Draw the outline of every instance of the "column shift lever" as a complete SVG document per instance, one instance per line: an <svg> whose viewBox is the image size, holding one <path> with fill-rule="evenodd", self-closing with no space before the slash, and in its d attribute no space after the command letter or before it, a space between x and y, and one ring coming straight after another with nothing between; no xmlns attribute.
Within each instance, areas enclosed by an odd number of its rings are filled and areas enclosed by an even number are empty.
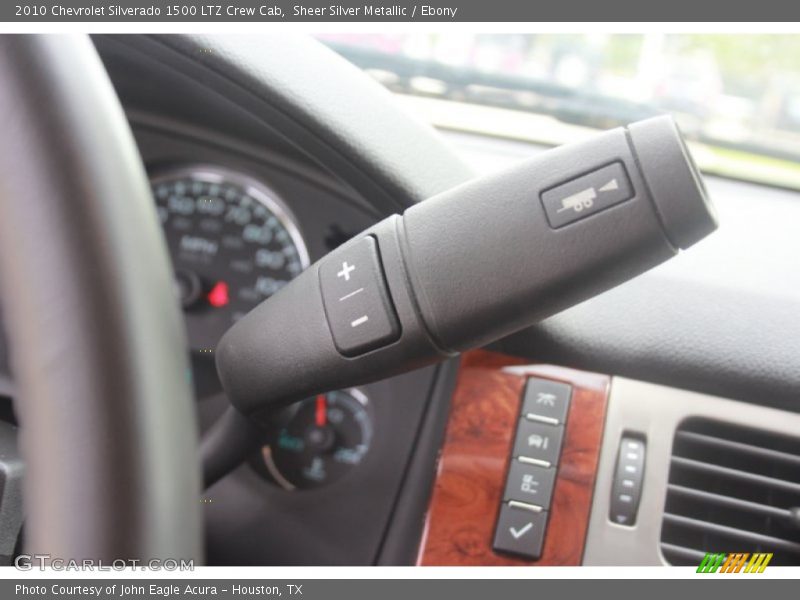
<svg viewBox="0 0 800 600"><path fill-rule="evenodd" d="M218 374L234 409L249 419L261 420L280 407L324 391L371 382L434 362L503 337L613 287L657 265L716 229L716 219L699 174L672 119L666 115L603 133L584 142L547 151L504 172L470 181L384 220L334 250L240 320L224 335L216 351ZM234 462L217 443L203 442L207 481L215 480ZM234 433L212 432L218 441Z"/></svg>

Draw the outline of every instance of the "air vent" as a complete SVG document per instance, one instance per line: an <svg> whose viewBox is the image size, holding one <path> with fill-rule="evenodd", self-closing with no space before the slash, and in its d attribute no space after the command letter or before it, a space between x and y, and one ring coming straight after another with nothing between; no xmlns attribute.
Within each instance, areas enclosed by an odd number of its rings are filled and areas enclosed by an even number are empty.
<svg viewBox="0 0 800 600"><path fill-rule="evenodd" d="M675 435L661 536L661 549L666 560L673 565L698 565L707 552L774 552L770 565L800 565L800 521L792 508L800 507L800 439L781 436L763 431L706 420L692 419L681 424Z"/></svg>

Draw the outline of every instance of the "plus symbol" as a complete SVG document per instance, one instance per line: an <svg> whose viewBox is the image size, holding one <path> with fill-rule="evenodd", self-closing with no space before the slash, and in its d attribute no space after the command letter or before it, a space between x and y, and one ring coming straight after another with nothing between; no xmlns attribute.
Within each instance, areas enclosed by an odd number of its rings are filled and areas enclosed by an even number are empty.
<svg viewBox="0 0 800 600"><path fill-rule="evenodd" d="M350 265L345 261L343 263L342 270L337 273L337 277L343 277L348 282L350 278L350 273L355 270L354 266Z"/></svg>

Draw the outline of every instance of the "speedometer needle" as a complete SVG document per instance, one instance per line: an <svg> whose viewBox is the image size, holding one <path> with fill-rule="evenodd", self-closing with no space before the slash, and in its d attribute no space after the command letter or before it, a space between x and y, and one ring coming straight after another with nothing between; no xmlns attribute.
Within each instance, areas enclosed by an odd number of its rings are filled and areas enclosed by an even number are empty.
<svg viewBox="0 0 800 600"><path fill-rule="evenodd" d="M326 397L323 393L317 396L316 401L315 419L317 427L324 427L327 423L327 402Z"/></svg>

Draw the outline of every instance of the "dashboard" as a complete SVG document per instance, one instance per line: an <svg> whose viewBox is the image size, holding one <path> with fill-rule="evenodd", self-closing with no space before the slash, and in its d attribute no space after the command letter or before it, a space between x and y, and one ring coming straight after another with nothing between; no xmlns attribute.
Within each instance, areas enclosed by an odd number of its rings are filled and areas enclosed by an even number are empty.
<svg viewBox="0 0 800 600"><path fill-rule="evenodd" d="M147 169L175 275L175 294L183 309L201 430L209 427L227 406L214 366L213 348L226 329L240 316L277 291L311 263L376 221L380 215L344 184L284 147L278 138L256 147L241 139L133 110L127 113ZM204 502L208 561L212 564L370 564L386 550L387 534L398 507L398 497L414 460L415 441L432 409L448 403L431 403L447 367L439 366L404 375L389 380L310 398L282 412L266 430L263 447L241 468L209 490ZM401 540L401 550L408 556L414 543Z"/></svg>
<svg viewBox="0 0 800 600"><path fill-rule="evenodd" d="M709 189L720 211L722 229L706 242L644 276L491 347L515 358L467 357L467 368L455 361L366 385L309 398L279 415L265 433L263 446L239 469L207 491L203 501L209 564L443 564L501 564L486 542L495 527L498 494L502 494L520 391L529 375L573 379L574 388L601 375L603 411L581 415L574 408L587 402L576 396L561 459L583 460L577 472L562 463L554 494L551 527L573 537L582 531L568 558L576 564L667 562L658 542L669 479L674 431L696 413L710 419L728 413L738 425L757 424L781 436L796 435L799 336L796 222L800 219L798 193L709 177ZM175 292L184 312L200 430L206 430L228 406L214 368L213 347L230 324L338 245L396 210L362 194L304 154L302 136L290 139L227 102L223 93L141 56L112 37L94 39L123 103L148 173L175 274ZM618 442L633 430L649 443L642 506L650 507L635 529L623 529L607 519ZM532 145L442 131L453 150L478 171L498 168L543 149ZM475 507L483 538L472 537L460 515L467 503ZM504 420L486 400L495 390L499 386L508 418ZM591 462L587 462L586 441L575 433L593 430ZM431 514L450 515L452 530L430 521ZM570 366L575 372L529 367L530 363ZM578 483L583 500L558 492ZM676 534L664 543L673 553L684 539ZM556 552L541 564L566 564ZM577 508L583 510L577 521L566 512ZM463 441L473 438L475 446L465 453ZM420 538L428 552L418 557ZM450 493L453 481L464 496ZM431 489L437 502L430 513ZM502 564L524 564L502 557ZM580 532L568 524L582 522Z"/></svg>
<svg viewBox="0 0 800 600"><path fill-rule="evenodd" d="M457 365L449 364L362 387L308 399L278 416L267 433L262 449L241 469L209 490L205 505L208 559L213 564L358 564L387 563L520 564L516 559L500 559L485 546L479 560L470 541L461 539L469 525L459 518L437 538L443 520L425 521L432 514L453 515L465 509L440 500L449 498L447 462L437 464L436 457L447 445ZM385 213L278 137L265 133L257 144L231 122L229 134L137 108L133 101L128 114L147 167L176 275L176 291L184 308L201 426L206 429L227 406L215 375L212 348L230 324L330 250L381 218ZM797 204L792 193L709 177L709 187L723 218L723 229L707 243L631 283L497 344L494 349L517 355L672 385L677 381L646 370L649 358L666 359L639 336L657 338L664 324L648 315L655 305L672 319L700 318L713 324L701 295L669 301L669 293L630 307L626 318L639 318L640 328L615 326L619 302L627 302L631 288L673 289L675 281L705 289L761 281L774 301L793 299L797 289L783 276L790 262L793 240L788 224L796 218ZM648 403L648 421L641 423L630 417L642 411L620 410L622 381L614 378L611 385L604 443L597 447L597 470L584 470L581 477L596 477L597 502L579 501L575 495L556 495L551 528L566 520L574 525L560 529L573 535L580 530L588 537L584 556L576 545L569 560L603 563L603 545L616 544L620 562L667 562L659 550L660 514L665 508L671 432L652 427L670 401L680 406L682 395L660 392L661 404ZM661 508L641 517L636 536L605 519L618 437L632 428L646 436L654 451L642 503ZM499 169L545 148L444 130L443 135L461 157L479 171ZM737 335L753 337L758 361L778 360L783 350L756 342L764 331L744 321L736 324ZM745 252L741 242L785 247L787 252L764 264L756 254ZM682 384L714 394L719 372L704 370L700 361L698 379ZM728 385L724 396L786 408L780 395L756 399L744 385L733 395ZM485 490L491 491L505 468L499 460L491 471L480 475ZM479 505L484 521L487 536L494 526L494 506ZM547 548L538 564L561 564L565 555ZM687 355L727 339L698 339ZM771 207L772 215L758 211L751 202L754 195ZM603 323L588 320L600 304L608 314ZM605 347L627 333L627 346ZM456 474L456 481L478 476L470 470ZM487 451L480 437L474 459ZM498 415L485 415L488 435L496 429L487 424ZM428 505L432 486L440 503ZM424 530L426 543L417 555ZM735 313L740 306L723 307Z"/></svg>
<svg viewBox="0 0 800 600"><path fill-rule="evenodd" d="M506 450L489 460L492 434L504 426L502 414L485 414L482 428L473 428L474 410L486 411L483 404L468 409L464 418L476 438L467 462L461 436L454 459L450 431L459 420L458 408L451 408L455 364L409 374L374 384L309 398L277 416L266 434L263 447L239 471L209 490L205 507L209 562L213 564L367 564L374 562L440 564L530 564L495 554L484 544L478 553L470 536L489 537L494 529L493 504L458 498L460 482L477 477L487 494L501 494ZM151 177L153 192L175 271L175 286L186 320L201 427L208 427L226 406L213 365L213 348L223 332L245 312L274 293L315 260L379 218L347 186L303 160L276 149L252 147L237 140L132 112L129 116ZM711 415L716 405L738 414L737 403L706 396L687 399L687 392L613 378L607 411L574 416L584 436L566 443L549 528L572 545L550 543L535 564L562 564L566 560L589 563L694 562L697 552L668 540L660 544L661 514L668 509L671 438L684 420L700 414ZM788 219L796 207L792 192L709 178L709 186L728 225L717 238L642 278L652 282L688 275L705 285L723 284L728 269L735 268L744 276L777 281L786 257L777 258L766 268L741 252L735 266L730 265L732 238L762 235L751 228L764 217L750 207L750 194L757 192ZM636 529L620 527L608 519L618 440L632 430L648 443L651 456L641 502L652 509L641 513ZM443 131L462 157L485 170L499 168L543 148ZM544 356L536 329L499 342L495 348L517 356ZM731 422L770 424L776 414L753 405ZM503 369L492 374L479 370L481 398L498 393L489 386L494 378L510 376ZM570 452L581 457L576 477L584 482L580 492L570 491ZM611 365L607 373L637 376L638 358L627 366ZM771 244L793 244L788 232L773 227ZM779 397L754 399L743 391L742 400L783 407ZM593 431L594 464L586 463L587 432ZM473 521L456 518L472 502L477 506ZM774 297L797 293L788 281L785 287L771 289ZM788 436L794 419L783 418L777 433ZM512 427L507 426L502 443L510 444ZM465 464L483 465L484 472L463 468ZM695 260L698 267L689 270L680 263ZM612 560L604 550L611 545L617 548ZM464 378L454 397L464 397ZM581 364L571 355L560 364ZM587 327L581 335L591 342L593 333ZM624 391L633 386L649 398ZM418 539L425 531L424 544L417 555ZM575 537L578 531L586 535L586 546ZM444 442L444 458L435 462ZM427 502L435 479L432 505ZM738 331L747 336L746 323Z"/></svg>

